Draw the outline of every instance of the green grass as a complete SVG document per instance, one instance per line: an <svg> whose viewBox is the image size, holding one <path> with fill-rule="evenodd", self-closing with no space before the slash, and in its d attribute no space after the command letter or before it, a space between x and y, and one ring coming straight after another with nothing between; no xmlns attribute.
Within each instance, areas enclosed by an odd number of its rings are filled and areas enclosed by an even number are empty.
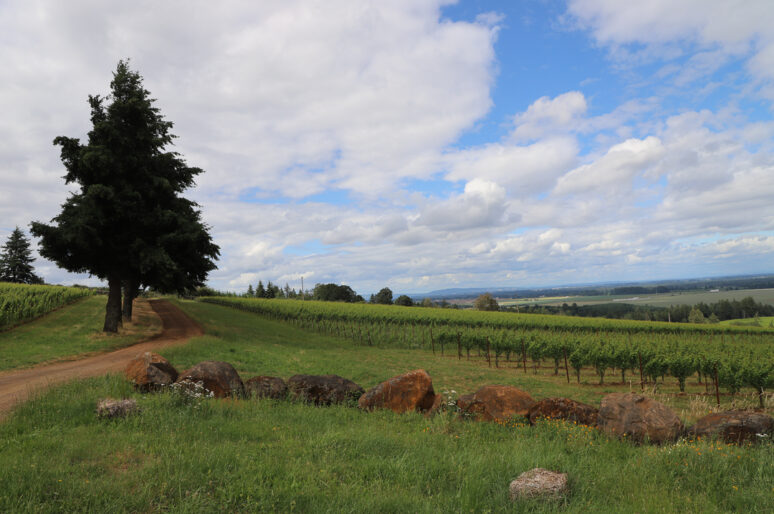
<svg viewBox="0 0 774 514"><path fill-rule="evenodd" d="M67 359L87 353L107 351L130 345L160 331L161 324L157 315L137 310L134 322L123 329L117 334L106 334L102 332L106 300L106 296L90 296L48 314L34 321L0 333L0 370L6 370L27 367L45 362Z"/></svg>
<svg viewBox="0 0 774 514"><path fill-rule="evenodd" d="M726 320L718 323L721 325L728 326L751 327L774 328L774 317L759 317L757 318L750 318Z"/></svg>
<svg viewBox="0 0 774 514"><path fill-rule="evenodd" d="M0 428L0 512L108 511L113 512L266 512L771 512L774 508L774 446L742 447L691 441L661 447L632 445L607 438L593 430L552 421L531 428L517 422L498 424L461 421L449 412L430 419L415 414L399 415L386 411L367 413L348 407L319 408L286 401L255 400L183 402L172 393L141 396L117 375L64 385L18 408ZM599 398L599 387L568 387L545 370L536 376L511 369L493 371L481 364L419 351L361 347L231 309L208 304L181 302L181 306L204 325L208 335L162 352L179 369L203 360L229 360L246 379L254 374L337 373L369 387L394 374L421 367L429 371L438 390L453 387L462 394L486 383L513 383L539 397L561 394L589 401ZM507 496L508 483L520 473L537 466L568 472L572 493L559 503L529 502L512 505ZM96 400L105 396L138 398L143 412L123 421L98 421L93 413Z"/></svg>

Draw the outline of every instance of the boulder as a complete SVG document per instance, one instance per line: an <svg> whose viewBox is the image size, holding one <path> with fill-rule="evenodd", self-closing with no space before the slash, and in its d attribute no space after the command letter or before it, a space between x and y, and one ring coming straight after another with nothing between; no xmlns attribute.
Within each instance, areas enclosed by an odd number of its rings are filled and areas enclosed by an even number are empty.
<svg viewBox="0 0 774 514"><path fill-rule="evenodd" d="M580 425L596 426L598 411L595 407L566 398L549 398L540 401L531 406L528 411L527 416L532 426L539 418L544 418L559 419L576 423Z"/></svg>
<svg viewBox="0 0 774 514"><path fill-rule="evenodd" d="M130 361L125 369L125 377L132 382L137 389L145 392L158 389L163 386L168 386L174 383L178 377L178 373L174 367L164 358L156 353L149 352L145 352Z"/></svg>
<svg viewBox="0 0 774 514"><path fill-rule="evenodd" d="M397 413L412 411L429 412L433 407L437 396L434 391L431 378L425 370L418 369L398 376L393 377L371 389L360 397L358 404L361 409L368 410L379 408L389 409ZM437 408L441 405L439 400Z"/></svg>
<svg viewBox="0 0 774 514"><path fill-rule="evenodd" d="M568 487L567 474L555 472L542 468L536 468L523 473L510 483L509 491L511 500L516 501L520 499L538 498L549 499L557 499L566 494Z"/></svg>
<svg viewBox="0 0 774 514"><path fill-rule="evenodd" d="M459 397L457 404L462 416L470 416L482 421L502 420L509 419L516 415L526 416L529 408L536 402L528 393L512 386L498 385L483 386L472 395L463 395Z"/></svg>
<svg viewBox="0 0 774 514"><path fill-rule="evenodd" d="M342 404L352 401L357 401L364 391L362 387L352 381L336 375L294 375L288 379L287 385L292 396L300 400L320 405Z"/></svg>
<svg viewBox="0 0 774 514"><path fill-rule="evenodd" d="M710 414L698 420L689 431L694 436L715 436L727 442L737 443L744 441L756 441L770 438L774 428L774 418L766 414L752 411L731 410L719 413Z"/></svg>
<svg viewBox="0 0 774 514"><path fill-rule="evenodd" d="M200 381L206 390L212 392L215 397L222 398L233 396L244 396L244 385L238 374L232 365L226 362L214 361L206 361L198 364L181 374L178 378L177 383L182 384L194 384Z"/></svg>
<svg viewBox="0 0 774 514"><path fill-rule="evenodd" d="M278 377L264 376L258 376L246 380L244 384L247 396L262 397L277 399L286 398L288 391L287 385L283 379Z"/></svg>
<svg viewBox="0 0 774 514"><path fill-rule="evenodd" d="M675 440L684 432L684 425L675 413L665 405L639 394L633 393L612 393L603 397L598 414L597 426L603 431L609 434L620 437L626 437L637 442L649 441L659 443Z"/></svg>
<svg viewBox="0 0 774 514"><path fill-rule="evenodd" d="M98 401L96 408L96 413L98 418L104 419L123 418L131 414L138 413L140 410L136 400L132 399L127 399L119 400L107 398Z"/></svg>
<svg viewBox="0 0 774 514"><path fill-rule="evenodd" d="M444 399L442 395L436 394L430 409L425 412L425 417L430 417L442 411L444 407Z"/></svg>

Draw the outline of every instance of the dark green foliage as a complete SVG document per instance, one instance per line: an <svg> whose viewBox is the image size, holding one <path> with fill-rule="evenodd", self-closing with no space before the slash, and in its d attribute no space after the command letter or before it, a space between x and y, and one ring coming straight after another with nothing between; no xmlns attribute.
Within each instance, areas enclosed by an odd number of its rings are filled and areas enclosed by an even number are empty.
<svg viewBox="0 0 774 514"><path fill-rule="evenodd" d="M29 241L19 227L16 227L9 237L0 254L0 281L27 284L42 284L43 280L34 273L34 269L31 263L35 261L31 254L30 245Z"/></svg>
<svg viewBox="0 0 774 514"><path fill-rule="evenodd" d="M107 281L110 289L104 331L116 332L121 316L121 288L123 284L130 303L141 283L163 292L182 292L203 285L208 272L215 269L214 259L219 255L219 247L213 244L195 203L180 197L180 193L194 185L194 177L203 170L187 166L178 153L166 150L175 137L170 132L173 124L163 118L137 72L131 71L127 62L121 61L114 72L110 97L89 96L92 126L86 145L75 138L57 137L53 143L61 147L61 159L67 171L65 182L79 184L80 190L70 196L52 225L32 223L32 233L41 238L41 254L69 271L89 273Z"/></svg>
<svg viewBox="0 0 774 514"><path fill-rule="evenodd" d="M405 295L401 295L394 301L395 305L406 306L413 306L414 304L413 300L409 296Z"/></svg>
<svg viewBox="0 0 774 514"><path fill-rule="evenodd" d="M688 305L674 305L667 308L647 305L635 305L623 302L590 305L564 304L560 307L545 305L519 305L518 312L525 313L558 314L587 317L602 317L612 319L625 319L651 321L697 322L700 313L707 320L720 321L743 318L754 319L755 316L774 316L774 305L756 302L752 297L747 297L740 300L722 300L709 304L701 302L694 306ZM510 307L506 310L516 311L516 307Z"/></svg>
<svg viewBox="0 0 774 514"><path fill-rule="evenodd" d="M353 303L359 301L359 297L352 288L346 285L339 285L332 283L326 284L316 284L313 291L313 299L323 301L340 301Z"/></svg>
<svg viewBox="0 0 774 514"><path fill-rule="evenodd" d="M392 304L393 298L393 293L389 288L385 287L380 290L377 294L372 297L371 303L374 303L387 305Z"/></svg>
<svg viewBox="0 0 774 514"><path fill-rule="evenodd" d="M473 304L474 309L481 311L495 311L499 310L499 305L495 298L489 293L485 293L476 298Z"/></svg>

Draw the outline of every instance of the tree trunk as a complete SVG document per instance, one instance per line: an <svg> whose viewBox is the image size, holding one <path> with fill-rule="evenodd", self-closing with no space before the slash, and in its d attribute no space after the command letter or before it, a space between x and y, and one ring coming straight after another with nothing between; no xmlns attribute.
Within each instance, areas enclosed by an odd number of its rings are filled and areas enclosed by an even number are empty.
<svg viewBox="0 0 774 514"><path fill-rule="evenodd" d="M121 280L117 277L110 277L108 280L109 291L104 324L103 331L108 332L117 333L120 326L122 326L121 318L122 314L121 303Z"/></svg>
<svg viewBox="0 0 774 514"><path fill-rule="evenodd" d="M135 281L131 280L126 280L122 282L123 292L123 300L122 313L123 321L128 323L132 322L133 305L133 301L136 297L138 292L138 287Z"/></svg>

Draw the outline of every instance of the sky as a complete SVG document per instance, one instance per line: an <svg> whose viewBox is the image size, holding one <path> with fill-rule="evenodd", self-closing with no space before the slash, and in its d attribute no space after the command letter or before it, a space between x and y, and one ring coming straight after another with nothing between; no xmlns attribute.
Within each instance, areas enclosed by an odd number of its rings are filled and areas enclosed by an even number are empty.
<svg viewBox="0 0 774 514"><path fill-rule="evenodd" d="M15 227L52 219L74 187L65 185L55 136L85 137L90 127L87 95L106 94L118 60L129 58L166 119L174 123L175 147L190 165L205 169L186 196L198 202L222 255L207 283L216 289L242 292L259 281L310 287L316 283L341 282L366 295L388 286L395 292L412 294L452 287L527 287L612 281L635 281L774 272L774 11L769 0L701 0L622 2L615 0L415 0L113 1L1 0L0 15L0 238L3 242ZM68 273L38 256L35 270L49 283L98 285L99 278Z"/></svg>

